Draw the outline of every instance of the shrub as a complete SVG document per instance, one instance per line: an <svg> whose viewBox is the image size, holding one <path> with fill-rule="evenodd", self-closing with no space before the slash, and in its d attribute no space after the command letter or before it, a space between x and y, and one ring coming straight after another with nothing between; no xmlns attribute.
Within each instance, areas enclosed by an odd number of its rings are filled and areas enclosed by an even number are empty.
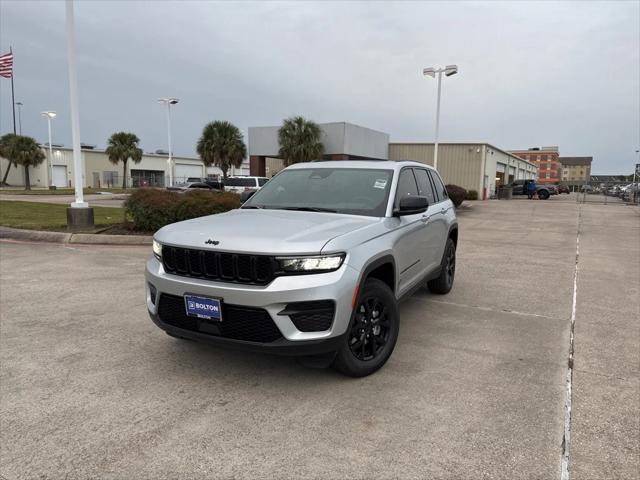
<svg viewBox="0 0 640 480"><path fill-rule="evenodd" d="M215 193L207 191L194 191L179 196L180 198L175 210L175 221L187 220L193 218L225 212L237 208L241 206L239 195L229 192L219 193Z"/></svg>
<svg viewBox="0 0 640 480"><path fill-rule="evenodd" d="M240 203L238 195L231 193L217 193L205 191L197 191L181 194L171 191L151 189L139 189L130 195L125 204L126 213L132 219L134 230L155 231L168 224L197 217L224 212L239 207Z"/></svg>
<svg viewBox="0 0 640 480"><path fill-rule="evenodd" d="M138 189L128 197L124 205L126 213L133 221L134 229L146 231L154 231L165 225L175 222L175 209L179 199L178 193L168 191L152 189Z"/></svg>
<svg viewBox="0 0 640 480"><path fill-rule="evenodd" d="M445 187L450 198L454 204L456 208L460 206L464 200L468 192L464 188L454 185L446 185Z"/></svg>
<svg viewBox="0 0 640 480"><path fill-rule="evenodd" d="M475 190L469 190L466 195L465 200L478 200L479 196L478 197L478 192Z"/></svg>

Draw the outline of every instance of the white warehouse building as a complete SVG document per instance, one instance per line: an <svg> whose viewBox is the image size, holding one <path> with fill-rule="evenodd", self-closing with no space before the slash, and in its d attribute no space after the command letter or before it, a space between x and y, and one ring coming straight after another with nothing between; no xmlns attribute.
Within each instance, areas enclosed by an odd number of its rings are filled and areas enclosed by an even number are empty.
<svg viewBox="0 0 640 480"><path fill-rule="evenodd" d="M52 150L52 159L49 159L49 146L42 146L47 159L38 166L29 168L30 183L32 187L46 187L53 185L59 188L74 187L74 171L73 152L71 148L54 146ZM122 185L123 167L122 163L114 164L110 162L104 150L84 147L81 152L83 171L83 186L97 188L118 187ZM144 153L140 162L136 164L130 160L127 164L127 187L147 186L168 186L169 170L168 158L167 154ZM194 157L172 156L174 184L186 182L188 178L197 178L222 176L221 170L216 167L206 167L200 159ZM12 186L25 186L25 176L24 167L12 167L6 182ZM233 168L227 173L231 175L249 175L249 165L247 161L239 168ZM8 160L0 157L0 168L3 176L7 166Z"/></svg>

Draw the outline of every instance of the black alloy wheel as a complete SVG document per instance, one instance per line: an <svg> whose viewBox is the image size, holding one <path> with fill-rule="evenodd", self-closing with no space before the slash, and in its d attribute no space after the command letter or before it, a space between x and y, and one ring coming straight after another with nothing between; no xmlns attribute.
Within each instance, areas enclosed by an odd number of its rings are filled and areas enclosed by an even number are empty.
<svg viewBox="0 0 640 480"><path fill-rule="evenodd" d="M356 306L352 313L349 326L345 333L341 348L337 351L333 366L343 374L354 377L361 377L369 375L375 372L385 364L393 352L399 334L399 315L395 296L391 288L384 282L376 278L368 278L361 287Z"/></svg>
<svg viewBox="0 0 640 480"><path fill-rule="evenodd" d="M348 344L351 352L358 360L365 361L372 360L382 352L389 338L390 330L390 323L388 315L388 310L385 306L382 299L376 296L365 296L356 309L355 318L349 334Z"/></svg>

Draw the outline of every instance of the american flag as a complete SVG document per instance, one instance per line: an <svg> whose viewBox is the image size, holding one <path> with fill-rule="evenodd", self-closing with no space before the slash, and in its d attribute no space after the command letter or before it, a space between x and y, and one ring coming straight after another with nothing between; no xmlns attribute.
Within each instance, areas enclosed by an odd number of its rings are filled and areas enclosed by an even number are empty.
<svg viewBox="0 0 640 480"><path fill-rule="evenodd" d="M13 74L13 53L8 53L6 54L0 55L0 76L7 78L11 78Z"/></svg>

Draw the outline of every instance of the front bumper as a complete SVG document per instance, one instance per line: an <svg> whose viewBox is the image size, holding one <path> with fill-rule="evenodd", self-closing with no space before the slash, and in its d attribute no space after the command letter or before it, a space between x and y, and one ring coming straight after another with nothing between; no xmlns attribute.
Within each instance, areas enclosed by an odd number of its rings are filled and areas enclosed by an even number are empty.
<svg viewBox="0 0 640 480"><path fill-rule="evenodd" d="M351 301L359 278L359 272L345 264L335 272L294 276L277 277L268 285L262 286L217 282L168 274L164 271L162 264L152 255L146 263L146 300L149 314L156 325L173 335L219 345L225 345L257 351L269 351L282 354L303 355L313 355L337 350L342 337L346 334L352 311ZM226 338L201 332L186 330L162 321L158 314L159 299L162 293L181 297L187 294L200 295L220 298L226 304L265 309L282 335L280 339L266 343L253 342ZM279 315L289 303L314 301L317 300L332 300L336 303L334 317L330 329L322 331L304 332L297 329L290 317L286 315ZM149 284L156 288L156 302L152 302Z"/></svg>

